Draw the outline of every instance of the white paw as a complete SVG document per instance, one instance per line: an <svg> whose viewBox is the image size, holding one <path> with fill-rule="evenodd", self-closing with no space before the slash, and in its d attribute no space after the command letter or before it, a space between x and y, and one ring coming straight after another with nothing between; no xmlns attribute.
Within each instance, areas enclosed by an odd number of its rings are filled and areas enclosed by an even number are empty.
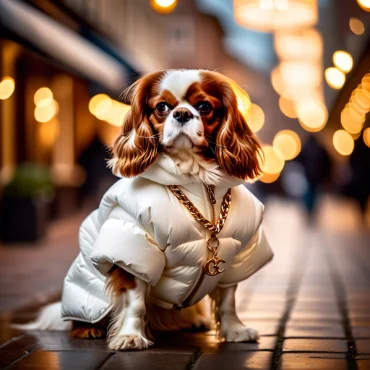
<svg viewBox="0 0 370 370"><path fill-rule="evenodd" d="M154 344L153 343L153 342L142 336L137 334L127 334L125 335L118 335L111 339L108 345L109 348L113 350L142 350L147 349Z"/></svg>
<svg viewBox="0 0 370 370"><path fill-rule="evenodd" d="M230 327L224 331L224 335L225 341L230 342L241 342L252 341L256 341L259 339L259 335L257 331L255 329L249 328L242 326L232 327L233 326Z"/></svg>

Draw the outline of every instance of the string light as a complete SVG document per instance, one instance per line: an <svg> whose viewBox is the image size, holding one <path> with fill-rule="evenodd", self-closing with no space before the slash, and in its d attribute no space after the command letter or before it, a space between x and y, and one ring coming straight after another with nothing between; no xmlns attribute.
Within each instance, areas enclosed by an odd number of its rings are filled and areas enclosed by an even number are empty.
<svg viewBox="0 0 370 370"><path fill-rule="evenodd" d="M265 121L265 115L261 107L260 107L256 104L252 103L251 106L250 113L247 121L248 125L252 131L254 133L258 132L263 126Z"/></svg>
<svg viewBox="0 0 370 370"><path fill-rule="evenodd" d="M370 148L370 128L366 128L363 132L363 139L366 145Z"/></svg>
<svg viewBox="0 0 370 370"><path fill-rule="evenodd" d="M3 100L8 99L13 93L15 89L15 83L13 78L9 77L4 77L0 83L0 99Z"/></svg>
<svg viewBox="0 0 370 370"><path fill-rule="evenodd" d="M159 13L164 14L168 14L172 12L173 12L177 5L177 0L150 0L150 4L153 10L154 10Z"/></svg>
<svg viewBox="0 0 370 370"><path fill-rule="evenodd" d="M265 174L275 174L280 173L283 169L285 163L284 159L281 154L281 153L271 146L267 145L263 145L262 148L264 159L262 166L262 172Z"/></svg>
<svg viewBox="0 0 370 370"><path fill-rule="evenodd" d="M350 72L353 66L353 59L350 53L344 51L338 50L333 55L333 64L343 72L346 73Z"/></svg>
<svg viewBox="0 0 370 370"><path fill-rule="evenodd" d="M297 105L298 118L301 125L305 130L312 132L317 132L321 130L326 124L328 117L328 112L326 106L322 103L318 101L304 101Z"/></svg>
<svg viewBox="0 0 370 370"><path fill-rule="evenodd" d="M358 5L364 10L368 12L370 12L370 0L357 0Z"/></svg>
<svg viewBox="0 0 370 370"><path fill-rule="evenodd" d="M365 27L362 21L357 18L352 17L350 20L349 25L352 32L357 35L361 35L364 33L365 29Z"/></svg>
<svg viewBox="0 0 370 370"><path fill-rule="evenodd" d="M36 106L46 106L50 104L53 100L53 95L52 91L48 88L46 87L42 87L37 90L34 96L34 102Z"/></svg>
<svg viewBox="0 0 370 370"><path fill-rule="evenodd" d="M354 146L354 140L350 134L347 131L343 130L339 130L334 133L333 138L333 144L338 153L344 156L348 156L349 155L353 152Z"/></svg>
<svg viewBox="0 0 370 370"><path fill-rule="evenodd" d="M273 146L276 150L280 152L285 161L294 159L299 153L301 149L301 141L298 135L294 132L290 130L282 130L275 135L273 142Z"/></svg>
<svg viewBox="0 0 370 370"><path fill-rule="evenodd" d="M343 86L345 82L345 75L342 71L335 67L330 67L326 69L325 74L325 78L329 86L333 88L334 89L341 89Z"/></svg>

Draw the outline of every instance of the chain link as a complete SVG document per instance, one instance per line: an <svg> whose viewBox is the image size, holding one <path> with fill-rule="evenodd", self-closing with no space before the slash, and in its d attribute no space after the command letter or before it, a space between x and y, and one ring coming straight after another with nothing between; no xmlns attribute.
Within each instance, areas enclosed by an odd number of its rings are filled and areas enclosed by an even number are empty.
<svg viewBox="0 0 370 370"><path fill-rule="evenodd" d="M171 191L176 197L187 209L197 222L201 223L205 228L212 232L212 234L217 235L222 229L225 223L228 214L231 201L231 189L228 190L224 197L221 205L219 219L215 225L205 218L201 213L180 189L177 185L169 185L168 187Z"/></svg>

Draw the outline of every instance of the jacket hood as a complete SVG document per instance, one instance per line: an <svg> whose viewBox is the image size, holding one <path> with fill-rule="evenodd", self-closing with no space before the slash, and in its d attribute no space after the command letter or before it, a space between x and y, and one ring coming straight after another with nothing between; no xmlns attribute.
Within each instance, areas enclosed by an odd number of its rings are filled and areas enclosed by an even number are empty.
<svg viewBox="0 0 370 370"><path fill-rule="evenodd" d="M142 177L163 185L178 185L182 186L199 183L204 183L215 186L228 188L237 186L246 183L245 180L233 177L229 175L214 161L208 162L197 156L191 153L183 152L181 153L171 154L171 155L163 153L159 154L157 159L145 172L140 175Z"/></svg>

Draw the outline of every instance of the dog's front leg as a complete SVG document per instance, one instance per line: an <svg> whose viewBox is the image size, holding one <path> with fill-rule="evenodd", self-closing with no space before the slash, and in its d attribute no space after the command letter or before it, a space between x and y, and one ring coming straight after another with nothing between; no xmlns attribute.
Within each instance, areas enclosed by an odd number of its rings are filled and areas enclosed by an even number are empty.
<svg viewBox="0 0 370 370"><path fill-rule="evenodd" d="M133 277L133 284L128 288L119 288L118 282L123 282L126 273L124 270L118 269L121 271L115 272L115 277L111 276L110 280L108 280L108 289L114 289L113 310L113 316L110 324L108 336L108 345L110 349L117 350L140 350L145 349L154 344L146 337L146 324L145 319L146 309L145 300L147 288L147 284L142 280ZM112 283L112 279L116 279L117 284ZM121 280L117 275L121 274Z"/></svg>
<svg viewBox="0 0 370 370"><path fill-rule="evenodd" d="M218 306L217 310L218 314L218 319L220 322L220 336L226 340L224 341L231 342L256 341L259 337L258 332L253 329L245 327L237 315L235 305L235 292L238 285L233 285L235 286L224 288L217 288L216 297L217 295L216 303Z"/></svg>

